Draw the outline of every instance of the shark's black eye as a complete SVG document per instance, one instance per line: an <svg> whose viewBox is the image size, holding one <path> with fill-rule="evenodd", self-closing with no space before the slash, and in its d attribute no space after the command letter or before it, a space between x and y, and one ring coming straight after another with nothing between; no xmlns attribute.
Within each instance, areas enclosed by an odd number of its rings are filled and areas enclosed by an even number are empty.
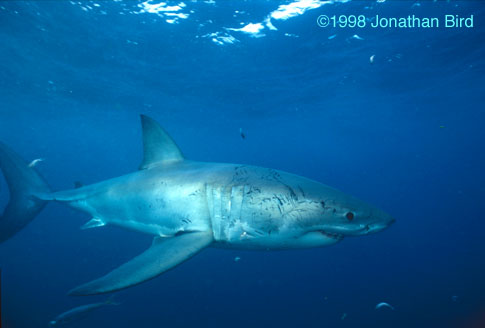
<svg viewBox="0 0 485 328"><path fill-rule="evenodd" d="M350 221L352 221L354 217L354 213L350 212L347 212L345 216L346 216L346 218Z"/></svg>

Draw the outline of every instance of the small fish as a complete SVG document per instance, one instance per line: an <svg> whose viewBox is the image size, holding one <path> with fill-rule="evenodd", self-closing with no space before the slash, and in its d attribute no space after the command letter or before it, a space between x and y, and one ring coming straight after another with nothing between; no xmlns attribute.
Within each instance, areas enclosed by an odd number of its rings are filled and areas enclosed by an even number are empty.
<svg viewBox="0 0 485 328"><path fill-rule="evenodd" d="M241 127L239 130L240 135L242 139L246 139L246 137Z"/></svg>
<svg viewBox="0 0 485 328"><path fill-rule="evenodd" d="M91 312L99 308L110 305L119 305L120 303L115 302L110 298L104 302L96 303L89 304L76 307L63 313L59 315L53 320L49 322L49 327L54 327L67 325L73 322L81 320Z"/></svg>
<svg viewBox="0 0 485 328"><path fill-rule="evenodd" d="M27 165L31 168L35 166L40 162L44 161L44 159L42 158L37 158L39 159L35 159Z"/></svg>
<svg viewBox="0 0 485 328"><path fill-rule="evenodd" d="M237 255L234 259L234 262L237 262L241 260L242 259L238 256Z"/></svg>
<svg viewBox="0 0 485 328"><path fill-rule="evenodd" d="M347 317L347 313L343 313L341 317L341 320L343 320Z"/></svg>
<svg viewBox="0 0 485 328"><path fill-rule="evenodd" d="M377 304L375 309L377 310L383 308L383 307L387 307L391 309L392 310L394 310L394 307L391 305L385 302L380 302L382 303Z"/></svg>
<svg viewBox="0 0 485 328"><path fill-rule="evenodd" d="M365 39L356 34L355 34L350 38L353 39L359 40L363 40Z"/></svg>
<svg viewBox="0 0 485 328"><path fill-rule="evenodd" d="M452 301L456 302L458 300L458 296L452 296Z"/></svg>
<svg viewBox="0 0 485 328"><path fill-rule="evenodd" d="M375 55L371 55L373 56L370 56L369 60L371 64L373 64L375 59Z"/></svg>

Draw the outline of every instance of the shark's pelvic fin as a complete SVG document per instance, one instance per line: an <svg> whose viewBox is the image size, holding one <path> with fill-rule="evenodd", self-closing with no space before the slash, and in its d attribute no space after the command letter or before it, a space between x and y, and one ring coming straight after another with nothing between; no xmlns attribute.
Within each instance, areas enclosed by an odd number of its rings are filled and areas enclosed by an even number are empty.
<svg viewBox="0 0 485 328"><path fill-rule="evenodd" d="M104 221L98 218L94 218L92 219L82 226L81 227L82 230L99 227L105 226L106 224Z"/></svg>
<svg viewBox="0 0 485 328"><path fill-rule="evenodd" d="M144 115L141 115L141 119L143 134L143 140L144 154L142 162L139 169L145 169L160 165L184 160L182 153L174 141L156 121Z"/></svg>
<svg viewBox="0 0 485 328"><path fill-rule="evenodd" d="M126 288L143 282L153 278L175 267L193 256L213 242L212 231L206 231L204 232L197 232L185 233L174 237L168 238L155 237L150 248L130 261L126 263L102 277L73 289L69 293L69 295L91 295L111 292Z"/></svg>

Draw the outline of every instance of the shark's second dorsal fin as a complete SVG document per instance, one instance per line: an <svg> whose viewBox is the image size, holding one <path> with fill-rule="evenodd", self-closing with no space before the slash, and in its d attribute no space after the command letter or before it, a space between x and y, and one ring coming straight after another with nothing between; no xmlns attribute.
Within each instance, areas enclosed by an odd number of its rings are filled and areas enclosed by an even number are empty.
<svg viewBox="0 0 485 328"><path fill-rule="evenodd" d="M141 119L143 134L143 142L144 152L142 164L140 166L139 170L150 168L156 166L175 162L185 160L180 150L173 140L156 121L144 115L141 115Z"/></svg>

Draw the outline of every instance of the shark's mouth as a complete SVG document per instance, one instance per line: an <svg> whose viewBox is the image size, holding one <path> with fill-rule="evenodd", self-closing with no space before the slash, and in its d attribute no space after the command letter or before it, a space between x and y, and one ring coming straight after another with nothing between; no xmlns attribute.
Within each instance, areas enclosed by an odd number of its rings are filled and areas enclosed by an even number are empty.
<svg viewBox="0 0 485 328"><path fill-rule="evenodd" d="M345 237L343 235L334 233L328 232L321 230L316 231L318 232L325 236L326 237L331 238L337 240L341 240Z"/></svg>

